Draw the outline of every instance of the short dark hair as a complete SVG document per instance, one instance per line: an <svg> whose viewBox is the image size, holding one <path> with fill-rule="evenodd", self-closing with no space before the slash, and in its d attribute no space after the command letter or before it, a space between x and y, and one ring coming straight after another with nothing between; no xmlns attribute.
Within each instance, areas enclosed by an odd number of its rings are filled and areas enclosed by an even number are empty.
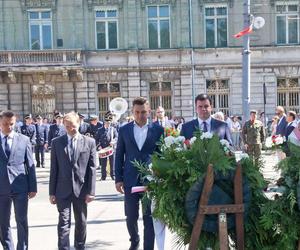
<svg viewBox="0 0 300 250"><path fill-rule="evenodd" d="M211 106L212 102L212 101L210 97L206 94L200 94L198 95L197 95L195 99L195 103L197 103L197 101L201 101L208 100Z"/></svg>
<svg viewBox="0 0 300 250"><path fill-rule="evenodd" d="M2 111L0 114L0 118L5 118L3 117L7 118L11 118L15 116L15 113L14 112L10 110L5 110L7 111Z"/></svg>
<svg viewBox="0 0 300 250"><path fill-rule="evenodd" d="M149 104L147 99L143 97L138 97L134 99L133 102L133 106L136 105L140 105Z"/></svg>
<svg viewBox="0 0 300 250"><path fill-rule="evenodd" d="M289 116L293 117L293 120L297 119L296 118L296 112L292 111L289 111L288 114Z"/></svg>

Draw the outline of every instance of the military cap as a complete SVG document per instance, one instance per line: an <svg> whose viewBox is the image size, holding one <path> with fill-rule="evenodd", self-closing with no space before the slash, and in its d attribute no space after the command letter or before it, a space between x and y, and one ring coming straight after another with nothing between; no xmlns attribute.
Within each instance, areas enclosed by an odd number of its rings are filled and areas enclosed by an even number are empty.
<svg viewBox="0 0 300 250"><path fill-rule="evenodd" d="M24 117L24 119L32 119L32 114L26 114Z"/></svg>
<svg viewBox="0 0 300 250"><path fill-rule="evenodd" d="M104 120L108 122L113 120L113 113L111 111L107 111L109 112L106 112L104 116Z"/></svg>
<svg viewBox="0 0 300 250"><path fill-rule="evenodd" d="M98 119L98 116L96 115L90 115L89 120L94 120Z"/></svg>
<svg viewBox="0 0 300 250"><path fill-rule="evenodd" d="M42 119L42 116L40 115L36 115L36 117L34 118L38 119Z"/></svg>
<svg viewBox="0 0 300 250"><path fill-rule="evenodd" d="M257 114L258 113L257 110L250 110L250 115L252 113Z"/></svg>
<svg viewBox="0 0 300 250"><path fill-rule="evenodd" d="M54 116L54 118L63 118L63 117L62 113L58 112L60 113L55 113Z"/></svg>

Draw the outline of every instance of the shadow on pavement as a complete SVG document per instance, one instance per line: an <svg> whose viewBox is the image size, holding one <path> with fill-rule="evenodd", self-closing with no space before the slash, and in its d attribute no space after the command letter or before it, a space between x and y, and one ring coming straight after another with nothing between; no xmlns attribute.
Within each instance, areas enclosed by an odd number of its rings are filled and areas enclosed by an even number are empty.
<svg viewBox="0 0 300 250"><path fill-rule="evenodd" d="M110 246L114 245L113 244L112 242L97 240L90 242L85 245L86 247L86 249L95 249L97 246L97 249L108 249L105 247Z"/></svg>

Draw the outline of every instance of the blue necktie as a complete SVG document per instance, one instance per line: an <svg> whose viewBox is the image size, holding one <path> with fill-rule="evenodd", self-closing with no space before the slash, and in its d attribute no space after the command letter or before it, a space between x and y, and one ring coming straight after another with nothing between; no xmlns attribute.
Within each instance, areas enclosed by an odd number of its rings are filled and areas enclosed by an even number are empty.
<svg viewBox="0 0 300 250"><path fill-rule="evenodd" d="M204 120L203 122L203 132L208 132L207 125L207 124Z"/></svg>
<svg viewBox="0 0 300 250"><path fill-rule="evenodd" d="M5 141L5 153L8 159L10 156L11 150L8 143L8 136L6 136L4 137Z"/></svg>

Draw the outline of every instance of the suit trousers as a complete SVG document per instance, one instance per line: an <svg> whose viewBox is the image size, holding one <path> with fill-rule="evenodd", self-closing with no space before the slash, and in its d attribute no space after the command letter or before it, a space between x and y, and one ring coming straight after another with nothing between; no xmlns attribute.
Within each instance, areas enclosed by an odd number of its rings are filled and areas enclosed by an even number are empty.
<svg viewBox="0 0 300 250"><path fill-rule="evenodd" d="M76 250L80 250L85 249L86 235L86 229L87 209L87 205L84 199L78 198L72 195L65 199L57 198L57 207L59 214L59 220L57 228L58 232L58 246L59 250L70 250L70 242L69 238L71 223L71 205L73 206L73 210L74 214L75 222L74 246Z"/></svg>
<svg viewBox="0 0 300 250"><path fill-rule="evenodd" d="M131 193L131 187L129 188L125 188L125 210L127 229L129 233L130 237L131 244L135 244L140 241L138 230L139 207L139 202L142 197L142 195L138 193ZM153 222L151 212L151 206L149 203L143 210L144 237L144 245L143 250L154 250L154 235Z"/></svg>
<svg viewBox="0 0 300 250"><path fill-rule="evenodd" d="M111 155L111 156L104 158L100 158L101 172L101 179L104 180L106 179L107 175L107 158L109 159L110 169L110 175L113 179L114 175L114 155Z"/></svg>
<svg viewBox="0 0 300 250"><path fill-rule="evenodd" d="M40 165L44 166L45 150L44 145L35 145L35 158L37 163L37 167L40 167Z"/></svg>
<svg viewBox="0 0 300 250"><path fill-rule="evenodd" d="M28 193L19 193L15 194L5 195L0 195L0 240L4 250L15 250L12 237L10 223L11 207L13 203L15 213L15 217L17 228L17 240L18 238L17 246L17 250L28 250L28 220L27 216L28 210Z"/></svg>

